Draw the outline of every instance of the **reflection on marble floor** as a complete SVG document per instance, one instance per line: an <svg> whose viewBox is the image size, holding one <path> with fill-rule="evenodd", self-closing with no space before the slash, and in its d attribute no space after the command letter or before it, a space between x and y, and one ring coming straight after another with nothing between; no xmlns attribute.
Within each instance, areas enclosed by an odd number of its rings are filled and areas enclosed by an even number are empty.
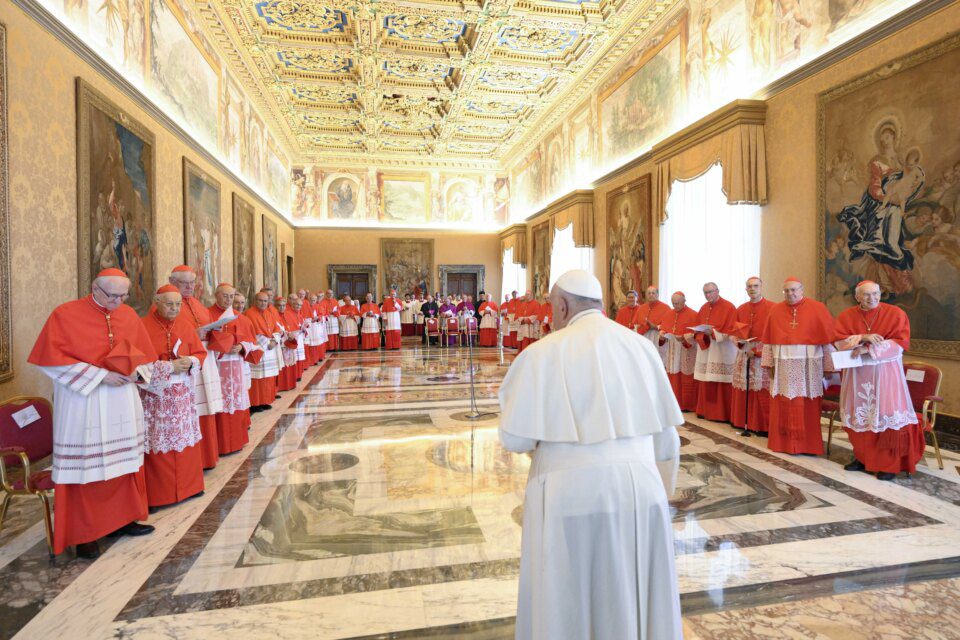
<svg viewBox="0 0 960 640"><path fill-rule="evenodd" d="M23 507L10 532L0 532L0 637L112 637L377 638L458 638L482 640L511 637L516 598L522 500L530 458L502 451L497 441L497 416L469 420L469 355L464 349L336 354L278 402L274 411L254 417L251 445L223 462L208 480L208 496L150 517L158 533L143 539L120 539L94 564L63 557L51 564L46 560L38 514ZM951 595L960 582L960 485L955 474L924 468L911 479L888 483L842 469L849 447L841 434L831 460L770 454L761 438L742 439L730 427L694 420L682 429L682 463L677 492L672 500L679 582L688 640L775 638L960 638L960 615ZM486 350L473 355L480 410L496 410L495 392L512 356Z"/></svg>

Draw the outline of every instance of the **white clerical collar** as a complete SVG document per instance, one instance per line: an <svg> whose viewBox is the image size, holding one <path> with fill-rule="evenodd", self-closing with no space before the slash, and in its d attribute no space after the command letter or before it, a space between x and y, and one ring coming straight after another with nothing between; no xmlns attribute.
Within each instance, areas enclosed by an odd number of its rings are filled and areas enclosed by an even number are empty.
<svg viewBox="0 0 960 640"><path fill-rule="evenodd" d="M566 326L570 326L579 320L588 315L594 314L598 314L603 313L598 309L588 309L578 313L570 319Z"/></svg>

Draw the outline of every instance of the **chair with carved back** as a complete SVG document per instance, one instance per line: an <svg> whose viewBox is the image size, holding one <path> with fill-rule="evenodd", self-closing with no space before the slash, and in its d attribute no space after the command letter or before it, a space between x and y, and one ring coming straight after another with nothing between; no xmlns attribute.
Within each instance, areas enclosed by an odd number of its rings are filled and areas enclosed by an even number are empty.
<svg viewBox="0 0 960 640"><path fill-rule="evenodd" d="M459 323L459 319L456 317L450 317L445 320L444 327L445 337L444 342L444 346L449 346L449 341L450 337L456 337L457 345L461 345L461 337Z"/></svg>
<svg viewBox="0 0 960 640"><path fill-rule="evenodd" d="M468 344L477 345L478 329L478 323L476 317L469 316L465 318L463 329L463 338L465 338Z"/></svg>
<svg viewBox="0 0 960 640"><path fill-rule="evenodd" d="M0 528L6 515L11 499L16 496L36 496L41 503L49 552L53 554L52 494L54 487L50 470L35 471L36 463L53 453L53 411L51 403L43 397L15 397L0 403L0 484L3 494L0 504ZM36 411L34 419L20 426L17 421L17 416L23 417L26 411L32 413L32 409Z"/></svg>
<svg viewBox="0 0 960 640"><path fill-rule="evenodd" d="M940 368L930 364L919 362L904 362L904 370L913 407L924 432L929 432L940 470L944 468L942 457L937 436L934 428L936 424L938 405L944 401L940 394L943 376Z"/></svg>
<svg viewBox="0 0 960 640"><path fill-rule="evenodd" d="M438 346L440 345L441 337L440 323L438 319L434 317L426 317L424 324L424 329L426 336L427 349L429 350L431 338L437 338Z"/></svg>

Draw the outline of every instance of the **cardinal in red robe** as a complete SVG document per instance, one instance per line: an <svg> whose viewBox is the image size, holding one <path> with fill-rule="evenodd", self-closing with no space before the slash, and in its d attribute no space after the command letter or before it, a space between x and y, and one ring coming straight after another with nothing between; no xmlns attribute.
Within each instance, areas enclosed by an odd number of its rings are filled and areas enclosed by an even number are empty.
<svg viewBox="0 0 960 640"><path fill-rule="evenodd" d="M211 355L216 357L220 376L224 409L216 415L218 450L220 455L226 455L240 450L249 440L248 433L250 400L245 381L245 356L258 349L255 333L247 318L240 321L232 305L237 290L229 283L220 283L215 292L217 302L207 309L213 321L224 316L237 318L225 325L221 332L215 332L210 344L216 342L224 347L213 350Z"/></svg>
<svg viewBox="0 0 960 640"><path fill-rule="evenodd" d="M497 340L498 320L500 311L498 305L491 300L491 296L482 291L480 295L482 299L481 303L478 309L478 314L480 318L478 330L479 335L478 343L480 347L497 347Z"/></svg>
<svg viewBox="0 0 960 640"><path fill-rule="evenodd" d="M385 349L390 350L398 349L401 347L402 331L400 314L403 310L403 302L398 299L396 290L391 289L390 294L385 298L380 310L383 318L384 340Z"/></svg>
<svg viewBox="0 0 960 640"><path fill-rule="evenodd" d="M658 349L662 361L666 364L667 345L660 345L659 330L665 316L670 311L671 307L663 302L659 301L659 289L652 285L646 288L644 304L638 304L632 323L636 331L652 342Z"/></svg>
<svg viewBox="0 0 960 640"><path fill-rule="evenodd" d="M251 364L251 384L250 393L251 413L270 409L276 396L278 375L282 364L282 355L279 344L280 328L274 321L273 315L270 311L270 300L267 292L261 290L255 297L254 306L244 312L253 327L258 346L263 350L264 354L260 362Z"/></svg>
<svg viewBox="0 0 960 640"><path fill-rule="evenodd" d="M345 296L345 303L338 308L338 312L340 328L339 340L340 344L340 350L345 351L357 350L359 346L359 323L361 316L359 307L351 300L349 296Z"/></svg>
<svg viewBox="0 0 960 640"><path fill-rule="evenodd" d="M295 389L298 375L297 356L298 337L300 330L299 314L288 305L287 299L277 295L274 301L281 318L280 322L284 330L282 340L283 366L278 377L278 391L285 391Z"/></svg>
<svg viewBox="0 0 960 640"><path fill-rule="evenodd" d="M135 523L148 515L147 493L143 470L143 433L142 404L135 383L141 379L139 368L158 359L152 342L135 310L123 304L129 293L130 282L125 273L116 268L101 271L91 285L91 295L59 305L48 317L27 360L53 380L54 388L52 479L55 484L54 554L62 553L68 546L76 545L78 555L91 559L99 555L98 539L112 532L138 536L153 531L152 526Z"/></svg>
<svg viewBox="0 0 960 640"><path fill-rule="evenodd" d="M504 346L510 348L517 349L520 345L518 336L520 325L519 319L520 311L520 307L523 302L518 296L518 292L514 291L510 300L504 304L507 314L507 330L504 336Z"/></svg>
<svg viewBox="0 0 960 640"><path fill-rule="evenodd" d="M717 422L728 422L730 418L732 390L733 366L736 359L736 348L729 335L736 321L736 307L730 302L720 297L718 285L709 281L703 288L704 295L707 301L699 310L695 325L711 327L704 331L695 332L698 349L696 359L694 376L698 383L698 393L696 411L698 416ZM688 337L694 337L694 333L687 333Z"/></svg>
<svg viewBox="0 0 960 640"><path fill-rule="evenodd" d="M797 278L791 277L784 282L784 301L773 306L769 313L766 325L761 334L762 350L762 365L769 370L771 404L770 408L768 445L771 450L784 453L818 455L824 453L821 426L821 411L825 357L829 360L830 346L835 337L833 317L820 301L804 297L803 285Z"/></svg>
<svg viewBox="0 0 960 640"><path fill-rule="evenodd" d="M360 308L360 313L362 317L361 326L361 350L372 350L379 349L380 345L380 324L381 312L380 308L373 300L373 294L369 293L366 296L366 301Z"/></svg>
<svg viewBox="0 0 960 640"><path fill-rule="evenodd" d="M687 336L687 328L696 325L697 312L686 305L685 293L678 291L671 296L672 308L664 314L659 331L659 346L666 349L665 366L672 389L680 406L683 411L695 411L696 407L698 382L694 378L696 355L696 342Z"/></svg>
<svg viewBox="0 0 960 640"><path fill-rule="evenodd" d="M862 356L863 365L843 370L840 401L841 420L853 448L854 460L844 469L877 473L878 480L891 480L900 472L913 473L925 450L925 437L913 406L904 371L902 355L910 346L910 326L908 316L901 308L880 302L881 292L879 284L865 280L856 287L857 305L842 312L836 320L837 348Z"/></svg>
<svg viewBox="0 0 960 640"><path fill-rule="evenodd" d="M775 303L763 297L761 278L753 277L746 280L746 290L749 300L738 308L736 318L741 327L734 335L734 341L738 349L737 359L734 366L733 387L731 410L731 423L735 426L764 434L768 432L769 411L770 407L769 380L766 370L761 366L762 344L758 338L764 327L768 316ZM749 364L749 380L746 378Z"/></svg>
<svg viewBox="0 0 960 640"><path fill-rule="evenodd" d="M640 307L638 303L639 297L638 292L630 290L627 294L627 304L619 309L616 313L615 317L615 321L619 324L631 330L635 330L634 320Z"/></svg>
<svg viewBox="0 0 960 640"><path fill-rule="evenodd" d="M340 321L339 323L340 307L338 301L335 297L332 290L328 290L325 297L321 302L322 308L327 319L327 335L328 337L327 350L331 352L336 351L340 349Z"/></svg>

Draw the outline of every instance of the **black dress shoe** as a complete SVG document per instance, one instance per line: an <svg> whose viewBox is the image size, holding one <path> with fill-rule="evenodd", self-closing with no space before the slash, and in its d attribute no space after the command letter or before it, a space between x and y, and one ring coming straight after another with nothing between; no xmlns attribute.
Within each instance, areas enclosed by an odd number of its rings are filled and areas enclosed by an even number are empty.
<svg viewBox="0 0 960 640"><path fill-rule="evenodd" d="M100 549L97 541L93 541L76 545L76 553L78 558L89 559L97 559L100 555Z"/></svg>
<svg viewBox="0 0 960 640"><path fill-rule="evenodd" d="M844 466L844 470L849 471L865 471L866 469L862 462L855 458L854 460Z"/></svg>
<svg viewBox="0 0 960 640"><path fill-rule="evenodd" d="M140 536L147 535L153 532L156 529L151 525L146 525L135 522L132 522L107 535L109 537L113 537L125 535L130 536Z"/></svg>
<svg viewBox="0 0 960 640"><path fill-rule="evenodd" d="M878 472L876 476L878 480L885 481L890 481L895 480L896 474L888 472Z"/></svg>

